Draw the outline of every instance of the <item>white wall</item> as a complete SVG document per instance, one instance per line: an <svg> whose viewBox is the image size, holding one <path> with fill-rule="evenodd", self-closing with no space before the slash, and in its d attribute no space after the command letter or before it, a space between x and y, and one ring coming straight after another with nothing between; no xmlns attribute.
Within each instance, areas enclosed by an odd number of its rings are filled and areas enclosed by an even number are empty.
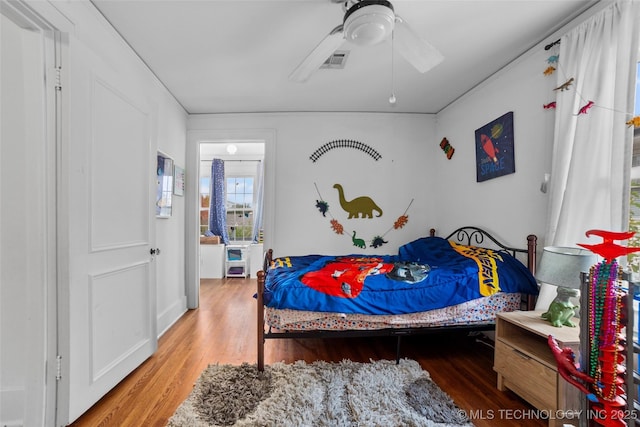
<svg viewBox="0 0 640 427"><path fill-rule="evenodd" d="M190 116L188 122L188 131L221 130L240 130L273 129L276 135L274 159L270 159L268 146L265 162L265 173L275 172L274 189L265 188L265 210L272 209L275 215L273 230L265 229L265 243L276 251L276 255L286 255L312 253L396 253L399 246L417 237L426 235L434 223L436 209L432 184L434 160L429 147L436 145L434 116L421 114L317 113L280 113L276 114L231 114ZM337 190L332 187L336 183L343 184L346 199L350 200L359 196L369 196L383 209L383 217L370 219L347 219L347 215L340 207ZM313 152L326 143L341 139L356 140L371 147L383 156L378 161L361 151L345 148L332 150L322 156L314 163L309 158ZM329 211L344 227L345 234L341 236L331 231L330 216L323 217L314 204L320 197L316 189L317 184L322 199L329 203ZM353 245L350 234L354 231L369 244L376 235L382 235L388 243L378 248L359 249ZM407 225L397 230L393 229L394 223L404 212L412 201Z"/></svg>
<svg viewBox="0 0 640 427"><path fill-rule="evenodd" d="M185 266L185 196L172 196L172 216L168 219L156 219L156 246L161 249L161 255L157 258L157 300L158 330L160 335L177 320L186 311ZM158 130L157 138L159 150L173 158L175 165L185 168L186 162L185 156L187 116L167 92L160 94ZM188 171L184 173L197 173L197 171Z"/></svg>
<svg viewBox="0 0 640 427"><path fill-rule="evenodd" d="M443 153L436 153L440 147L430 147L436 159L433 175L438 180L436 220L438 228L449 230L465 224L482 226L513 246L526 247L526 235L533 234L538 235L540 248L544 237L547 205L547 196L539 190L545 173L550 171L555 109L543 109L543 105L555 100L555 75L547 76L542 74L548 65L546 61L551 54L540 46L532 50L443 110L437 116L437 130L438 138L446 137L456 150L451 160L447 160ZM514 137L515 173L481 182L476 182L475 130L510 111L514 113Z"/></svg>

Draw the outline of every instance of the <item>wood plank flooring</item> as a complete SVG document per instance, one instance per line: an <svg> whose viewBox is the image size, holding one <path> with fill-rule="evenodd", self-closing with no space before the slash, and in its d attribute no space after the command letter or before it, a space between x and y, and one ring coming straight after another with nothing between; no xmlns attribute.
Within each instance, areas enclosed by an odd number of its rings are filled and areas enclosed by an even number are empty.
<svg viewBox="0 0 640 427"><path fill-rule="evenodd" d="M120 427L165 426L168 419L190 392L201 371L209 364L227 364L256 363L257 351L255 325L256 321L255 280L232 278L217 280L201 280L200 308L189 311L160 338L158 351L71 425L75 427L116 426ZM501 392L496 389L496 375L493 369L493 349L484 343L462 334L409 336L402 339L402 356L416 360L430 373L433 380L472 418L472 422L478 427L523 426L547 426L547 421L533 417L534 409L510 391ZM383 359L395 359L396 342L394 338L351 339L333 339L267 340L265 347L265 363L321 360L336 361L347 359L361 362Z"/></svg>

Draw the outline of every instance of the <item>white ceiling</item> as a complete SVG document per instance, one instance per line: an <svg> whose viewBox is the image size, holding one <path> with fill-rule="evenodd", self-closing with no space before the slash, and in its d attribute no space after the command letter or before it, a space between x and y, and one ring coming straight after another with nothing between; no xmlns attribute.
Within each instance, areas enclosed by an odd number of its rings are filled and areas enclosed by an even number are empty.
<svg viewBox="0 0 640 427"><path fill-rule="evenodd" d="M420 36L438 48L445 58L441 65L421 75L396 53L393 63L395 106L387 102L392 90L392 53L390 40L374 46L358 47L345 43L342 48L351 51L344 70L319 70L305 84L288 81L289 74L332 29L343 22L342 5L326 0L91 0L95 5L138 54L190 114L209 113L319 111L399 112L436 113L539 42L551 42L547 38L576 16L595 4L597 0L394 0L394 9Z"/></svg>

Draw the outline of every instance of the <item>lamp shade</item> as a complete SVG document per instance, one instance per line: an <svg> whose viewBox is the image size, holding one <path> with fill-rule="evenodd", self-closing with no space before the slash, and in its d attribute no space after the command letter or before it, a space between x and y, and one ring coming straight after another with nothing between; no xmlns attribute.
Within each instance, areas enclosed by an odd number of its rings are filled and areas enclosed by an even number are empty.
<svg viewBox="0 0 640 427"><path fill-rule="evenodd" d="M596 255L588 250L572 247L566 247L550 246L544 248L542 255L536 274L536 278L538 282L545 283L556 286L579 289L581 284L580 273L589 271L590 267L597 262Z"/></svg>

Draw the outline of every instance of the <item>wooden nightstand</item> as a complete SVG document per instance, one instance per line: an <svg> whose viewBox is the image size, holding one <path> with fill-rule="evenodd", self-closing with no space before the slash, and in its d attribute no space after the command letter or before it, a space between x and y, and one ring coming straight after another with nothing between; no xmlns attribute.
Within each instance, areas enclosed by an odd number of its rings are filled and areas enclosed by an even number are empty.
<svg viewBox="0 0 640 427"><path fill-rule="evenodd" d="M578 357L579 351L579 328L564 327L558 328L540 318L543 311L517 311L498 314L496 324L496 335L494 369L498 374L497 388L502 391L510 389L543 413L547 412L551 415L549 421L549 426L578 425L578 419L570 419L571 414L576 413L580 410L581 394L577 388L567 382L558 374L555 360L547 342L548 336L553 335L561 348L570 347Z"/></svg>

